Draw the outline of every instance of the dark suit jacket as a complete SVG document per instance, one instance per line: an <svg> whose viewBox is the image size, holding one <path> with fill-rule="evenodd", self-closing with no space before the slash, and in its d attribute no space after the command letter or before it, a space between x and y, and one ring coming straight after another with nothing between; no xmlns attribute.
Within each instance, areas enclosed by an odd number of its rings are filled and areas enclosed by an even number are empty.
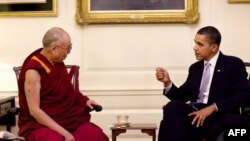
<svg viewBox="0 0 250 141"><path fill-rule="evenodd" d="M238 107L246 105L246 103L250 101L250 89L249 84L247 78L247 73L243 62L241 59L231 56L227 56L220 53L215 67L210 89L208 101L208 104L216 103L218 108L219 112L234 113L238 112ZM173 84L172 88L170 90L166 95L170 100L178 100L186 102L191 101L196 102L198 97L201 80L202 75L203 71L204 63L203 61L198 61L190 66L189 71L188 77L186 81L183 85L178 88Z"/></svg>

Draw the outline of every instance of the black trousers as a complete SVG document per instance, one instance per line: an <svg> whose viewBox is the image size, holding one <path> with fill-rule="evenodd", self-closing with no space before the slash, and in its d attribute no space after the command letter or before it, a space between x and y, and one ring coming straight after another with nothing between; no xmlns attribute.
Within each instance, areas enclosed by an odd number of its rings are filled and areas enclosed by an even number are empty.
<svg viewBox="0 0 250 141"><path fill-rule="evenodd" d="M191 124L193 117L189 117L188 114L192 112L205 107L207 105L195 105L195 107L180 101L171 101L163 107L163 118L160 124L158 139L158 141L199 141L202 139L206 138L212 127L216 121L216 117L214 116L210 116L206 118L204 123L202 127L198 127L198 128L194 125Z"/></svg>

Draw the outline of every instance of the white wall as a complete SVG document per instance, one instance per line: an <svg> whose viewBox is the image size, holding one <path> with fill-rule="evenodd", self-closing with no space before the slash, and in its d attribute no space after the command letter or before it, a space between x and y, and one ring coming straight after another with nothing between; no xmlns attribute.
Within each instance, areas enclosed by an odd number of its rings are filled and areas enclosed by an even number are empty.
<svg viewBox="0 0 250 141"><path fill-rule="evenodd" d="M150 122L159 124L162 115L161 110L162 105L166 103L167 99L162 94L162 84L156 81L154 68L158 66L162 66L168 69L173 81L178 85L182 84L186 77L188 66L195 61L193 50L193 42L194 36L198 29L204 26L211 25L215 26L222 32L222 40L221 49L223 53L237 56L241 58L245 61L250 61L249 51L250 13L250 4L230 4L225 0L199 0L199 6L200 18L198 23L189 25L187 24L121 24L89 25L83 26L77 25L75 20L76 2L71 0L59 0L59 12L58 17L0 17L0 96L16 95L17 88L14 72L10 69L14 66L20 65L25 57L32 51L41 46L41 38L48 28L58 26L63 28L71 34L73 45L73 49L70 55L65 62L67 63L80 65L80 88L84 93L103 105L104 111L100 113L93 113L93 121L102 127L107 134L110 135L109 126L116 121L115 116L122 113L130 115L130 122ZM132 132L120 137L124 140L130 140L135 137L138 140L150 140L147 136L143 136L138 132Z"/></svg>

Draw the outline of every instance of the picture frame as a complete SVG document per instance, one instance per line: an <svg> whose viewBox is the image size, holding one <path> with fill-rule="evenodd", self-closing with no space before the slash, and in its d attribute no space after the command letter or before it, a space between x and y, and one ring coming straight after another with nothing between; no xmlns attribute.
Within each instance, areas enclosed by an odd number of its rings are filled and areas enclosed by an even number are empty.
<svg viewBox="0 0 250 141"><path fill-rule="evenodd" d="M250 0L228 0L229 3L250 3Z"/></svg>
<svg viewBox="0 0 250 141"><path fill-rule="evenodd" d="M125 23L187 23L189 24L197 22L199 18L198 5L198 0L147 0L152 3L146 6L146 0L140 0L145 2L140 4L139 5L139 1L131 0L77 0L77 4L76 19L77 23L82 25L89 24L106 24L110 23L114 24ZM153 6L153 2L158 2L160 1L166 3L166 6L159 5ZM168 4L169 1L173 3Z"/></svg>
<svg viewBox="0 0 250 141"><path fill-rule="evenodd" d="M58 2L58 0L19 0L20 2L13 0L8 1L4 0L0 0L0 16L57 16L58 6L57 8Z"/></svg>

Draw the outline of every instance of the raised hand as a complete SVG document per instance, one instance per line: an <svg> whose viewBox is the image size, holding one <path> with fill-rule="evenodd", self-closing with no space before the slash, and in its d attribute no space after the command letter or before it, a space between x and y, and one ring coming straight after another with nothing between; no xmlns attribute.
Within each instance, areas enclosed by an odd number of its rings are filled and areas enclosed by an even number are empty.
<svg viewBox="0 0 250 141"><path fill-rule="evenodd" d="M167 87L171 82L171 80L167 71L168 70L166 70L161 67L157 67L156 70L156 76L157 80L160 80L158 81L163 82L165 87Z"/></svg>

